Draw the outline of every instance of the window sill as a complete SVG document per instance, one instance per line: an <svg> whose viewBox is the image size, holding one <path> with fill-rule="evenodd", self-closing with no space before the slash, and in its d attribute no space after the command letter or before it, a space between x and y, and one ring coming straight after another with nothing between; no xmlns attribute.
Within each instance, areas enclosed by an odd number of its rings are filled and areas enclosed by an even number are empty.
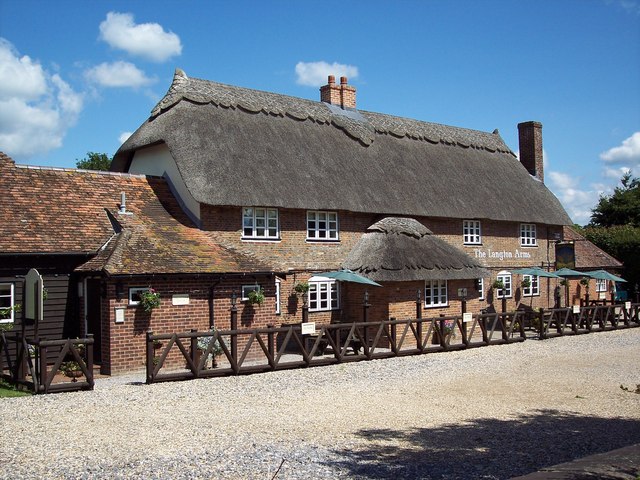
<svg viewBox="0 0 640 480"><path fill-rule="evenodd" d="M525 245L521 244L520 247L525 248L537 248L538 246L538 244L529 245Z"/></svg>
<svg viewBox="0 0 640 480"><path fill-rule="evenodd" d="M424 307L424 308L428 309L433 308L448 308L449 306L448 302L447 304L443 304L429 305L425 304Z"/></svg>
<svg viewBox="0 0 640 480"><path fill-rule="evenodd" d="M340 239L321 239L307 238L305 243L318 243L322 244L331 243L335 244L336 243L340 243Z"/></svg>
<svg viewBox="0 0 640 480"><path fill-rule="evenodd" d="M243 242L252 243L279 243L281 242L281 238L270 238L250 237L241 237L241 241Z"/></svg>
<svg viewBox="0 0 640 480"><path fill-rule="evenodd" d="M474 247L478 247L483 245L483 243L463 243L464 246Z"/></svg>

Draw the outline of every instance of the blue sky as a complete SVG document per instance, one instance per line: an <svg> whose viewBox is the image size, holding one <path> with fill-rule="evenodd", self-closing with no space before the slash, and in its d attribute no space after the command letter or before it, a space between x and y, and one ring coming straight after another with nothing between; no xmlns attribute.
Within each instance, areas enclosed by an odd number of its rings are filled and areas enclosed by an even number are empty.
<svg viewBox="0 0 640 480"><path fill-rule="evenodd" d="M114 153L126 136L146 120L155 103L166 93L176 67L182 68L189 76L317 100L328 73L345 74L357 89L357 108L484 131L498 129L508 145L517 153L517 123L531 120L542 121L545 158L545 182L560 199L575 222L585 224L601 193L609 193L627 168L640 177L640 0L539 0L535 2L498 0L352 1L331 2L293 1L154 1L118 2L0 0L0 149L20 163L71 167L89 151Z"/></svg>

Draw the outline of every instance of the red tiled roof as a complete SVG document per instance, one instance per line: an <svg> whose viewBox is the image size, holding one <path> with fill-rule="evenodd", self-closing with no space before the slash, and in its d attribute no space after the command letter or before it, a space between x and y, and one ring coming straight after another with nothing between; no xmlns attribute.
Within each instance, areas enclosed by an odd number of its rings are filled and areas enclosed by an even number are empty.
<svg viewBox="0 0 640 480"><path fill-rule="evenodd" d="M219 245L206 232L199 230L183 212L165 180L157 177L66 169L18 166L7 156L0 152L0 190L2 194L0 205L0 216L3 220L3 229L0 238L0 254L15 253L96 253L95 257L78 269L87 271L104 271L111 274L189 273L268 272L269 268L252 258ZM118 213L121 191L126 193L127 216Z"/></svg>
<svg viewBox="0 0 640 480"><path fill-rule="evenodd" d="M575 259L576 263L575 268L583 270L612 269L619 269L623 267L622 263L598 247L583 236L568 226L563 226L563 237L565 241L573 241L574 245Z"/></svg>

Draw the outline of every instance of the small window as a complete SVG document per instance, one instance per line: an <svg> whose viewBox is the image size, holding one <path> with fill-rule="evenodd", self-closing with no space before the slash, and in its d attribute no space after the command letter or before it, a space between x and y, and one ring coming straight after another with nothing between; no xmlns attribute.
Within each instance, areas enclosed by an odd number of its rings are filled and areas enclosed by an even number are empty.
<svg viewBox="0 0 640 480"><path fill-rule="evenodd" d="M539 289L539 276L535 275L529 275L525 274L522 281L529 280L530 286L522 288L522 296L537 296L540 294Z"/></svg>
<svg viewBox="0 0 640 480"><path fill-rule="evenodd" d="M463 220L463 240L465 245L481 245L481 230L480 221L474 220Z"/></svg>
<svg viewBox="0 0 640 480"><path fill-rule="evenodd" d="M521 246L537 246L536 228L536 224L521 224L520 229L520 242Z"/></svg>
<svg viewBox="0 0 640 480"><path fill-rule="evenodd" d="M14 292L14 283L0 283L0 323L10 323L14 322L14 313L15 303Z"/></svg>
<svg viewBox="0 0 640 480"><path fill-rule="evenodd" d="M448 306L447 281L445 280L427 280L425 283L425 307L437 307Z"/></svg>
<svg viewBox="0 0 640 480"><path fill-rule="evenodd" d="M601 292L607 292L607 280L605 279L596 279L596 292L600 293Z"/></svg>
<svg viewBox="0 0 640 480"><path fill-rule="evenodd" d="M336 212L318 211L307 211L307 240L329 240L338 241L338 216Z"/></svg>
<svg viewBox="0 0 640 480"><path fill-rule="evenodd" d="M497 280L502 281L504 285L504 289L497 289L494 295L498 298L504 298L502 297L510 298L512 295L512 282L511 273L506 271L501 271L497 276Z"/></svg>
<svg viewBox="0 0 640 480"><path fill-rule="evenodd" d="M257 284L253 284L255 285L243 285L242 288L242 294L241 301L248 301L249 299L249 292L254 291L259 291L261 287Z"/></svg>
<svg viewBox="0 0 640 480"><path fill-rule="evenodd" d="M250 239L279 239L278 209L269 208L251 207L243 208L243 238Z"/></svg>
<svg viewBox="0 0 640 480"><path fill-rule="evenodd" d="M149 290L149 288L147 287L133 287L129 288L129 300L128 304L134 306L132 305L137 305L140 303L141 299L140 295L141 293Z"/></svg>
<svg viewBox="0 0 640 480"><path fill-rule="evenodd" d="M325 311L334 310L339 308L339 295L338 284L334 279L318 276L314 276L309 279L308 301L309 311Z"/></svg>

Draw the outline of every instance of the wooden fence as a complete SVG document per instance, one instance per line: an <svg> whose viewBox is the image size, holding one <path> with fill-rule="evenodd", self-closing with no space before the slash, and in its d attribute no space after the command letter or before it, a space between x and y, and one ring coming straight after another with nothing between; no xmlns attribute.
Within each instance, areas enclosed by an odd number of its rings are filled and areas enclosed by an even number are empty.
<svg viewBox="0 0 640 480"><path fill-rule="evenodd" d="M610 304L585 306L578 309L566 308L543 310L537 314L537 318L542 326L539 330L539 338L543 339L566 335L584 334L592 332L614 330L620 328L627 328L640 325L640 303L634 304Z"/></svg>
<svg viewBox="0 0 640 480"><path fill-rule="evenodd" d="M146 345L147 383L244 374L278 370L437 352L524 341L526 337L523 312L489 313L470 316L470 321L465 322L462 316L441 317L429 319L414 319L322 325L314 334L302 334L302 326L298 324L284 325L280 327L203 332L195 331L180 333L154 335L151 331L147 332ZM167 362L171 352L178 350L186 368L171 369L176 364ZM221 351L218 368L211 368L216 348ZM197 347L204 344L204 348Z"/></svg>
<svg viewBox="0 0 640 480"><path fill-rule="evenodd" d="M582 307L576 312L571 308L503 313L474 314L470 317L456 316L385 321L322 325L314 334L303 334L301 324L284 325L280 327L201 332L196 331L155 335L149 330L146 339L146 382L150 384L159 382L255 373L261 372L438 352L517 342L530 338L544 339L564 335L579 334L640 326L640 304L632 304L629 308L622 304ZM185 368L175 368L175 362L168 362L171 353L177 351ZM214 354L217 349L221 353L218 359Z"/></svg>
<svg viewBox="0 0 640 480"><path fill-rule="evenodd" d="M93 371L93 338L49 340L30 339L19 334L13 335L5 335L3 331L0 337L0 376L5 380L14 385L29 389L34 393L42 393L65 392L83 390L92 390L94 386ZM73 363L74 370L69 370L69 378L65 381L65 377L60 370L64 361Z"/></svg>

